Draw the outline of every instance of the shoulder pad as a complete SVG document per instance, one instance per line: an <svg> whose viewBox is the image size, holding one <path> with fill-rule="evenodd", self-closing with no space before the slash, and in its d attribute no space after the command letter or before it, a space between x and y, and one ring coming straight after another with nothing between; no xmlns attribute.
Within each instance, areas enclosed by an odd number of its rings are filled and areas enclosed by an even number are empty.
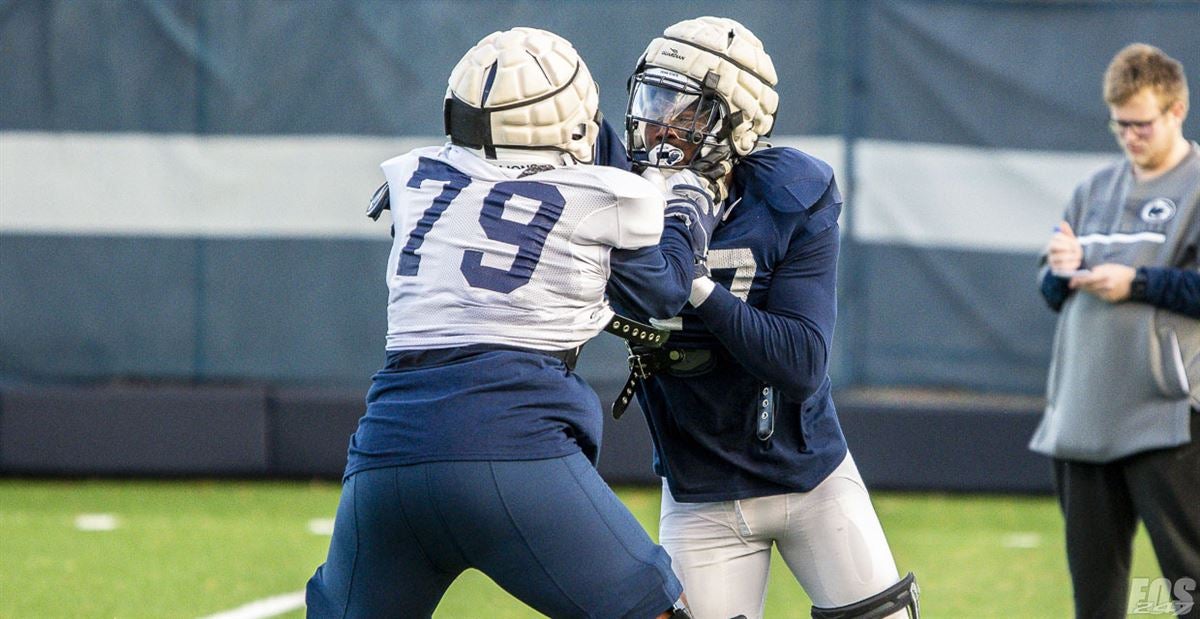
<svg viewBox="0 0 1200 619"><path fill-rule="evenodd" d="M561 175L560 182L577 185L585 183L582 179L588 179L586 184L611 194L618 199L652 199L656 201L662 201L662 192L651 182L634 173L613 167L586 164L556 169L554 172Z"/></svg>
<svg viewBox="0 0 1200 619"><path fill-rule="evenodd" d="M782 212L804 212L817 207L822 208L831 202L841 204L841 196L837 189L832 167L824 161L796 149L788 147L777 147L755 152L740 160L734 172L734 181L744 195L750 194L765 202L774 210Z"/></svg>

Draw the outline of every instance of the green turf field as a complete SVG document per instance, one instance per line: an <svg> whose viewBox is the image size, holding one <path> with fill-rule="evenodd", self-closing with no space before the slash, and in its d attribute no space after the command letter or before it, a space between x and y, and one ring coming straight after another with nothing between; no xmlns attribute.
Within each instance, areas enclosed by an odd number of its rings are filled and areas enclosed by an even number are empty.
<svg viewBox="0 0 1200 619"><path fill-rule="evenodd" d="M323 559L329 537L319 526L334 515L339 487L330 483L49 481L0 479L0 614L2 618L104 617L193 618L233 609L253 601L302 590L307 577ZM922 589L923 612L930 618L1006 617L1059 618L1071 615L1060 520L1051 498L878 493L874 499L901 569L917 572ZM453 585L436 614L438 618L521 618L537 616L476 572L468 572ZM776 555L767 607L767 617L807 617L808 601ZM653 535L658 511L658 489L620 489L620 495ZM1139 536L1133 575L1157 578L1159 574L1144 533ZM80 514L108 514L115 517L115 530L85 531L76 527ZM301 617L301 609L280 616Z"/></svg>

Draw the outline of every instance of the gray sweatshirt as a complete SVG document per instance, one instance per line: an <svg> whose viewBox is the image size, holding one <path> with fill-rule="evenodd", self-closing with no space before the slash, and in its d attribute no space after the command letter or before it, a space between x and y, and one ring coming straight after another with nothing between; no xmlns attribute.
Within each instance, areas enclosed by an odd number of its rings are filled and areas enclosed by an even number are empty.
<svg viewBox="0 0 1200 619"><path fill-rule="evenodd" d="M1029 446L1033 451L1062 459L1101 463L1144 451L1189 443L1189 410L1200 405L1200 320L1140 302L1109 303L1089 293L1075 292L1067 299L1059 314L1047 387L1047 408ZM1196 250L1200 245L1200 147L1193 143L1191 151L1174 169L1159 177L1142 183L1135 180L1127 159L1101 170L1078 186L1065 217L1083 246L1084 266L1117 263L1134 267L1153 266L1198 269Z"/></svg>

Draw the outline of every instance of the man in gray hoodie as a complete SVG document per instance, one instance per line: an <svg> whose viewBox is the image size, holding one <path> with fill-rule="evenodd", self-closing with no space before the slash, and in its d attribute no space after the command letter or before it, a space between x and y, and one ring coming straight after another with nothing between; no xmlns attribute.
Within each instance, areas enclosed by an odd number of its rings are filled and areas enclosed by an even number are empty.
<svg viewBox="0 0 1200 619"><path fill-rule="evenodd" d="M1184 138L1182 127L1188 111L1188 91L1182 65L1155 47L1135 43L1118 52L1106 71L1103 88L1111 119L1109 125L1126 156L1081 183L1046 248L1040 278L1041 293L1059 314L1048 381L1046 413L1029 447L1053 459L1057 491L1066 525L1066 543L1077 617L1125 617L1127 609L1132 542L1138 519L1145 523L1179 615L1200 616L1194 605L1200 568L1200 328L1200 146Z"/></svg>

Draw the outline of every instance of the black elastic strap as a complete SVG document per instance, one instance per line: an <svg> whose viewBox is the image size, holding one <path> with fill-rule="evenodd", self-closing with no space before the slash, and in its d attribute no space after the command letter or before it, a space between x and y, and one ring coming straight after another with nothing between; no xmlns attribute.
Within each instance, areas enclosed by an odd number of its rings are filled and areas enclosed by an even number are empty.
<svg viewBox="0 0 1200 619"><path fill-rule="evenodd" d="M614 401L611 408L611 414L614 419L620 419L633 399L635 395L637 385L640 380L635 369L631 372L619 395ZM630 363L632 367L632 356L631 356Z"/></svg>
<svg viewBox="0 0 1200 619"><path fill-rule="evenodd" d="M641 346L630 346L628 360L630 371L629 376L617 398L613 402L611 412L614 419L619 419L633 400L638 384L656 373L668 365L672 353L678 353L678 351L667 351Z"/></svg>
<svg viewBox="0 0 1200 619"><path fill-rule="evenodd" d="M530 106L553 97L571 86L580 72L581 63L576 63L572 77L562 85L549 92L534 98L498 106L475 107L457 97L452 91L445 100L444 109L444 126L446 135L450 136L453 144L475 149L484 149L486 157L494 159L496 153L491 128L490 113ZM499 145L508 149L509 145Z"/></svg>
<svg viewBox="0 0 1200 619"><path fill-rule="evenodd" d="M615 314L605 327L604 331L625 339L632 345L644 346L651 348L661 347L668 339L670 332L664 329L660 329L620 315Z"/></svg>
<svg viewBox="0 0 1200 619"><path fill-rule="evenodd" d="M665 368L683 362L688 356L688 351L680 349L672 349L654 348L643 346L630 346L628 360L630 368L630 374L620 393L612 405L611 412L614 419L619 419L623 414L635 396L637 385Z"/></svg>
<svg viewBox="0 0 1200 619"><path fill-rule="evenodd" d="M445 99L444 114L444 123L446 134L450 136L452 143L469 148L478 149L492 146L492 141L490 115L491 110L476 108L451 95Z"/></svg>
<svg viewBox="0 0 1200 619"><path fill-rule="evenodd" d="M630 349L629 361L631 372L620 393L614 401L611 410L614 419L619 419L632 401L638 382L648 377L656 368L651 368L655 358L653 351L663 346L669 337L670 332L620 315L614 314L605 327L604 331L625 339Z"/></svg>
<svg viewBox="0 0 1200 619"><path fill-rule="evenodd" d="M658 369L655 364L656 356L653 351L643 352L636 352L631 348L628 358L630 373L620 393L613 403L611 409L611 413L614 419L620 419L634 398L638 384L653 375Z"/></svg>

